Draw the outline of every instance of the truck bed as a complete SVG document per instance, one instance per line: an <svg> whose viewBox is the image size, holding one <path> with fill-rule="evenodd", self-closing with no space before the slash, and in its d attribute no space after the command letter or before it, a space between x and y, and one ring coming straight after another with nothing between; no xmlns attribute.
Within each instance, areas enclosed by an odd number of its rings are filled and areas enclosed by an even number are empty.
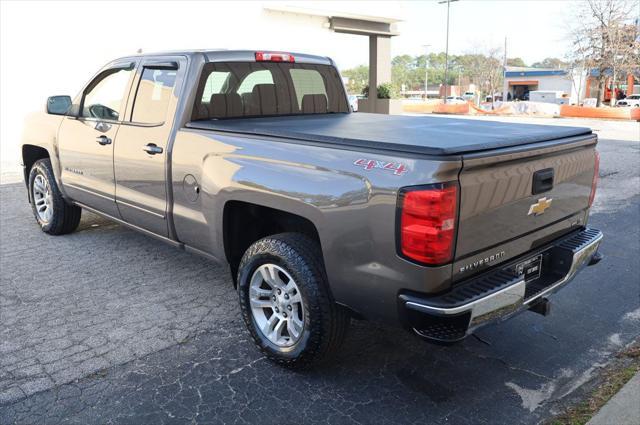
<svg viewBox="0 0 640 425"><path fill-rule="evenodd" d="M273 137L281 137L296 140L347 146L359 148L380 149L399 152L439 156L456 155L554 140L592 134L591 128L538 125L438 117L399 116L365 113L290 116L194 121L186 125L190 128Z"/></svg>

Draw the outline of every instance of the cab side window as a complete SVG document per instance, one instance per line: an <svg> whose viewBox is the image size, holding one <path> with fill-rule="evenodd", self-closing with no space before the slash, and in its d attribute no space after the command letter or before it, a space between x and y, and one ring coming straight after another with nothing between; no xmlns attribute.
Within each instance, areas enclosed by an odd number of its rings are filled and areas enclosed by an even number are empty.
<svg viewBox="0 0 640 425"><path fill-rule="evenodd" d="M172 97L176 79L177 71L175 70L144 68L136 93L131 120L132 122L152 124L161 124L165 122L169 104Z"/></svg>
<svg viewBox="0 0 640 425"><path fill-rule="evenodd" d="M82 116L86 117L109 120L119 120L123 107L123 100L127 86L132 75L132 70L120 68L106 71L96 78L88 87L85 91L82 105Z"/></svg>

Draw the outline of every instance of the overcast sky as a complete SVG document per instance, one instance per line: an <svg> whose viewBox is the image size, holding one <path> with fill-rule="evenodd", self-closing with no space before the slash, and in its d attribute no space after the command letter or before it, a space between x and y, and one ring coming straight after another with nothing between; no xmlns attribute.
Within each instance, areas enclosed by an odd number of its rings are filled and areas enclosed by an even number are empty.
<svg viewBox="0 0 640 425"><path fill-rule="evenodd" d="M476 0L461 0L450 4L450 29L449 50L455 54L466 53L478 47L503 46L507 36L508 57L522 57L528 65L548 57L564 57L569 45L567 41L568 28L576 3L571 1L551 0L544 1L504 0L500 1ZM402 34L394 40L394 53L419 53L421 44L431 44L434 51L444 51L446 28L446 4L439 4L435 0L426 2L409 2L405 6L406 21L400 25Z"/></svg>
<svg viewBox="0 0 640 425"><path fill-rule="evenodd" d="M333 57L342 69L368 62L368 42L366 37L332 33L324 27L322 19L268 12L264 9L277 5L291 5L313 9L395 17L404 20L399 25L400 35L392 40L392 54L421 54L423 44L430 44L431 51L445 51L446 5L434 1L386 2L320 1L298 2L290 1L218 2L124 1L102 2L55 2L2 1L0 13L0 158L4 163L16 157L24 117L29 111L43 109L46 96L57 94L75 95L100 67L114 58L134 54L140 47L146 52L170 49L223 48L269 49L312 53ZM540 1L514 1L461 0L451 4L450 27L450 53L455 54L470 52L481 47L502 46L507 35L509 57L522 57L528 65L549 56L562 57L567 50L566 35L574 2L556 0Z"/></svg>

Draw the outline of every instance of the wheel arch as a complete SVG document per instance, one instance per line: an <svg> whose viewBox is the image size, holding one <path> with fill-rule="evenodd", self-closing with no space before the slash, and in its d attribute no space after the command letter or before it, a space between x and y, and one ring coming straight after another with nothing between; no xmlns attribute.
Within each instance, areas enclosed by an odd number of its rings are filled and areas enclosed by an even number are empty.
<svg viewBox="0 0 640 425"><path fill-rule="evenodd" d="M223 243L225 255L231 269L234 286L236 286L237 272L240 261L247 248L256 241L265 237L279 233L292 232L304 234L317 243L322 253L322 246L317 227L312 221L302 216L282 210L250 202L235 200L225 202L223 213ZM323 265L325 260L321 259Z"/></svg>
<svg viewBox="0 0 640 425"><path fill-rule="evenodd" d="M47 158L52 158L49 152L46 148L39 146L30 144L22 145L22 153L21 151L23 168L24 180L28 188L29 182L29 174L32 168L36 161ZM31 196L30 191L28 191L29 200L31 203Z"/></svg>

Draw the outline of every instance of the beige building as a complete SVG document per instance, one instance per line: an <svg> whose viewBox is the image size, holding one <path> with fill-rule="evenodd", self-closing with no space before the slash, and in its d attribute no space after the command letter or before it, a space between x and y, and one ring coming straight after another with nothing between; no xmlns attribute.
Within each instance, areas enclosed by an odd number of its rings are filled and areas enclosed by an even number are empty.
<svg viewBox="0 0 640 425"><path fill-rule="evenodd" d="M395 17L378 16L355 13L332 11L290 6L268 6L264 9L274 16L279 14L282 20L291 24L296 20L311 20L316 23L320 23L321 27L336 33L356 35L367 37L369 42L369 95L367 99L360 99L358 109L364 112L393 113L400 113L402 108L400 100L378 99L377 86L391 81L391 38L399 34L395 25L402 20Z"/></svg>

